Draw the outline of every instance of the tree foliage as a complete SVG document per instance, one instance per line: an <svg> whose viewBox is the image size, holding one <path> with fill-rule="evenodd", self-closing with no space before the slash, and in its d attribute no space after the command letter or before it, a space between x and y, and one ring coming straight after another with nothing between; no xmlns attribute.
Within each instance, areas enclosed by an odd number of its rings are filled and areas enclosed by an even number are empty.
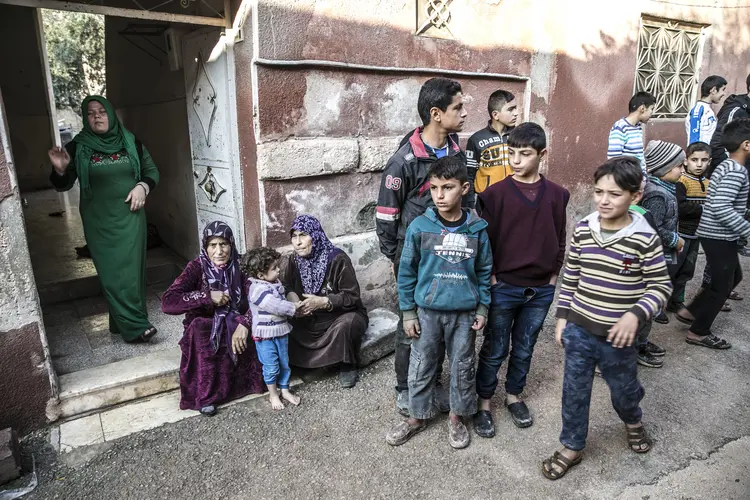
<svg viewBox="0 0 750 500"><path fill-rule="evenodd" d="M46 44L56 104L58 108L69 107L78 111L84 97L91 94L103 95L106 89L105 64L104 16L91 14L50 10L43 10L43 22L46 40Z"/></svg>

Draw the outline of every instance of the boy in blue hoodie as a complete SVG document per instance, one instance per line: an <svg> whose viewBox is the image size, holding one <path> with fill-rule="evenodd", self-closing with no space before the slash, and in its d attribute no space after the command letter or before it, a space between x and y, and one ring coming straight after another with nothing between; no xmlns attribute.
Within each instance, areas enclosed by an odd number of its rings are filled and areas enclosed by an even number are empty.
<svg viewBox="0 0 750 500"><path fill-rule="evenodd" d="M397 278L400 309L403 314L405 332L412 340L408 380L410 418L394 426L386 436L387 443L393 446L404 444L414 435L426 428L426 421L433 416L433 390L440 352L446 348L450 363L450 386L449 443L455 449L465 448L470 442L470 436L463 419L476 413L475 367L475 334L484 327L490 300L490 281L493 262L490 245L486 231L487 223L473 212L461 208L461 199L469 190L467 168L460 158L450 156L439 159L429 169L430 192L435 205L413 221L407 230Z"/></svg>

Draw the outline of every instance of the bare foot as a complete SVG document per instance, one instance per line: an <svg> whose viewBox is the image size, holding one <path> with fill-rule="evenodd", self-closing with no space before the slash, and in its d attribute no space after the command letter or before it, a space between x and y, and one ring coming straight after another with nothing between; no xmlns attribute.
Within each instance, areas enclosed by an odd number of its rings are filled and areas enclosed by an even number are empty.
<svg viewBox="0 0 750 500"><path fill-rule="evenodd" d="M270 394L269 397L271 404L273 410L281 410L285 408L284 404L283 404L278 395L279 394Z"/></svg>
<svg viewBox="0 0 750 500"><path fill-rule="evenodd" d="M300 403L300 397L297 396L292 393L291 393L289 389L281 389L281 397L286 401L290 403L295 406L298 406Z"/></svg>

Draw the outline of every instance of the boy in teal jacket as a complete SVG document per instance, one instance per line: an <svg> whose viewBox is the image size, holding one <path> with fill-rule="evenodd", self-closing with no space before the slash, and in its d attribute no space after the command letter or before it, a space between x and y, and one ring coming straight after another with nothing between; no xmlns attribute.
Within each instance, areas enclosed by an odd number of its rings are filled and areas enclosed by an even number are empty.
<svg viewBox="0 0 750 500"><path fill-rule="evenodd" d="M403 315L405 333L413 339L408 377L410 418L394 426L385 438L389 445L399 446L426 427L426 420L433 416L433 391L440 351L446 348L451 365L449 431L449 443L455 449L469 446L470 436L462 418L476 413L475 362L475 334L484 327L490 300L490 281L493 262L489 240L486 231L487 223L472 212L461 208L461 197L469 191L467 170L463 161L456 157L444 157L434 163L429 170L430 192L435 205L413 221L407 231L399 268L398 282L399 304Z"/></svg>

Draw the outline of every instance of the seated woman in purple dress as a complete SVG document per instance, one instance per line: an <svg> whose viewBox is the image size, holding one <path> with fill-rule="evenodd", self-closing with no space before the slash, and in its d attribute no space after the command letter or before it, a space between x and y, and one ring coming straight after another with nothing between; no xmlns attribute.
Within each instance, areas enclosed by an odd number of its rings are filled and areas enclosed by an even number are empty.
<svg viewBox="0 0 750 500"><path fill-rule="evenodd" d="M185 269L164 294L162 298L162 309L166 314L179 315L185 314L184 334L179 343L182 351L180 369L181 409L199 410L204 415L211 416L216 413L216 405L236 399L252 393L260 393L265 390L262 373L253 342L247 342L250 325L246 292L243 288L246 279L241 273L238 253L236 249L232 231L225 222L215 221L204 228L201 255L188 263Z"/></svg>
<svg viewBox="0 0 750 500"><path fill-rule="evenodd" d="M282 258L280 279L287 293L287 299L293 302L302 300L297 317L291 320L293 328L289 337L289 363L293 366L308 368L319 368L338 365L340 382L343 388L355 387L357 379L357 353L368 324L367 312L360 298L360 289L351 260L346 253L333 245L326 235L317 219L308 215L301 215L294 220L290 232L294 253Z"/></svg>

